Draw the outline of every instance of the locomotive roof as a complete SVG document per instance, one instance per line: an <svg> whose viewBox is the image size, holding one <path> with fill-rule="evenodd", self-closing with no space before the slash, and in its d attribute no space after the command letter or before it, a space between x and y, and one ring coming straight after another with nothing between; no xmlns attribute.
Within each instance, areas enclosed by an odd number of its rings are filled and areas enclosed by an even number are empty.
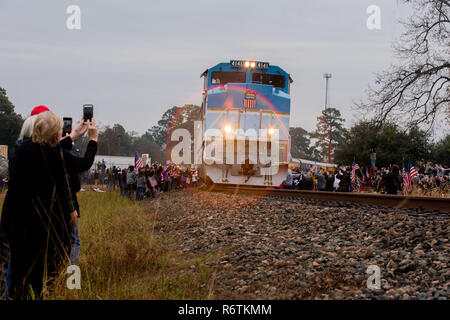
<svg viewBox="0 0 450 320"><path fill-rule="evenodd" d="M229 62L223 62L216 65L210 68L205 70L200 76L201 77L207 76L208 72L215 71L220 71L229 72L241 70L254 70L260 72L271 74L279 74L288 76L291 84L293 81L292 77L288 73L278 66L271 65L267 62L258 61L242 60L232 60ZM260 65L265 67L259 68L260 67L251 68L247 68L242 65L245 61L254 62L258 66ZM233 65L234 62L237 65Z"/></svg>

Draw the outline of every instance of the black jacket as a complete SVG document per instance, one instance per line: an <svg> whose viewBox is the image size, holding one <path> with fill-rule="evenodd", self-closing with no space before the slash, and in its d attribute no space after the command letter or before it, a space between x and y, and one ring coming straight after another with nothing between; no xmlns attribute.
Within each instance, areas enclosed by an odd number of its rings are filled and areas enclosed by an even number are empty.
<svg viewBox="0 0 450 320"><path fill-rule="evenodd" d="M64 152L64 157L66 168L69 174L70 190L74 205L78 213L78 216L80 216L80 210L77 198L76 193L80 191L81 187L79 174L80 174L90 169L93 164L97 150L97 142L93 141L94 140L89 141L84 157L80 157L80 152L78 148L72 144L70 137L69 137L60 142Z"/></svg>
<svg viewBox="0 0 450 320"><path fill-rule="evenodd" d="M389 194L396 195L398 190L402 190L401 185L402 181L400 175L390 172L384 176L382 181L384 185L386 193Z"/></svg>
<svg viewBox="0 0 450 320"><path fill-rule="evenodd" d="M10 174L9 187L2 210L1 225L6 232L11 252L11 264L12 270L11 289L13 298L23 298L27 296L27 289L30 284L37 296L41 293L44 270L50 275L57 270L59 264L66 258L70 248L70 230L69 226L70 216L74 209L69 189L68 180L65 170L61 147L43 147L33 142L29 139L25 139L15 149L10 164Z"/></svg>
<svg viewBox="0 0 450 320"><path fill-rule="evenodd" d="M338 191L343 192L349 192L349 188L351 183L351 179L350 172L346 171L345 172L341 171L340 171L336 178L340 180Z"/></svg>
<svg viewBox="0 0 450 320"><path fill-rule="evenodd" d="M326 191L331 191L329 192L333 191L334 181L334 176L330 174L331 175L327 176L326 183Z"/></svg>

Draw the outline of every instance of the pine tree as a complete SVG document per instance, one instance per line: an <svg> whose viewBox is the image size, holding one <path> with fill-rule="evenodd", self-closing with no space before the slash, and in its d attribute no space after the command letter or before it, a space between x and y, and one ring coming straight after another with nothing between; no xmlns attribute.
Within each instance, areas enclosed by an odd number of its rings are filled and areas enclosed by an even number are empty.
<svg viewBox="0 0 450 320"><path fill-rule="evenodd" d="M323 110L321 116L317 117L317 122L316 129L311 135L312 138L316 139L315 145L320 155L321 161L328 161L328 153L330 139L332 148L331 152L332 156L331 162L333 159L333 151L342 139L345 132L345 128L343 126L345 119L342 118L339 110L335 108L328 108Z"/></svg>

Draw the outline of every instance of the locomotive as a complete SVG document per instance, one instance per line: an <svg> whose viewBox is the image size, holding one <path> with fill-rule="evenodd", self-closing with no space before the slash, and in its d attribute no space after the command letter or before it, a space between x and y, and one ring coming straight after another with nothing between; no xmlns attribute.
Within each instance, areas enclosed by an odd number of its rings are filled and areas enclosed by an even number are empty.
<svg viewBox="0 0 450 320"><path fill-rule="evenodd" d="M290 115L290 87L293 81L289 74L282 69L267 62L240 60L232 60L228 62L220 63L200 74L204 79L204 84L201 111L202 116L201 121L202 142L197 151L202 154L203 160L201 174L204 179L215 184L227 184L265 186L280 186L288 174L288 165L291 160L289 127ZM213 152L208 152L208 146L212 143L221 146ZM261 160L264 153L271 157L269 163ZM267 171L268 166L276 170Z"/></svg>

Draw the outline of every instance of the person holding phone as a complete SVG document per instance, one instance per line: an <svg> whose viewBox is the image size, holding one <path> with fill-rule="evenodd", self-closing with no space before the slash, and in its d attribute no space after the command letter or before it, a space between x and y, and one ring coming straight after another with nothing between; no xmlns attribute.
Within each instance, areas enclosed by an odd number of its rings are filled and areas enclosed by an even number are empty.
<svg viewBox="0 0 450 320"><path fill-rule="evenodd" d="M77 133L73 136L79 138L87 131L89 140L86 150L83 157L81 156L80 151L73 142L63 146L63 153L66 166L69 176L69 184L72 200L77 213L77 221L71 225L71 235L70 258L72 264L78 264L79 253L80 249L79 230L78 220L80 217L80 209L77 197L77 192L79 192L81 188L81 184L79 175L92 167L97 150L98 131L94 118L88 119L85 123L85 119L83 118L76 128ZM68 140L72 140L69 134Z"/></svg>
<svg viewBox="0 0 450 320"><path fill-rule="evenodd" d="M49 279L55 275L68 256L67 251L70 244L70 225L76 221L77 213L73 205L65 173L64 161L61 150L60 141L62 134L62 119L50 111L40 112L34 122L31 139L26 138L14 149L14 156L11 160L10 177L10 183L2 213L1 224L6 233L10 249L10 254L8 270L8 297L15 299L25 299L40 298L46 274ZM28 164L33 158L33 165Z"/></svg>

